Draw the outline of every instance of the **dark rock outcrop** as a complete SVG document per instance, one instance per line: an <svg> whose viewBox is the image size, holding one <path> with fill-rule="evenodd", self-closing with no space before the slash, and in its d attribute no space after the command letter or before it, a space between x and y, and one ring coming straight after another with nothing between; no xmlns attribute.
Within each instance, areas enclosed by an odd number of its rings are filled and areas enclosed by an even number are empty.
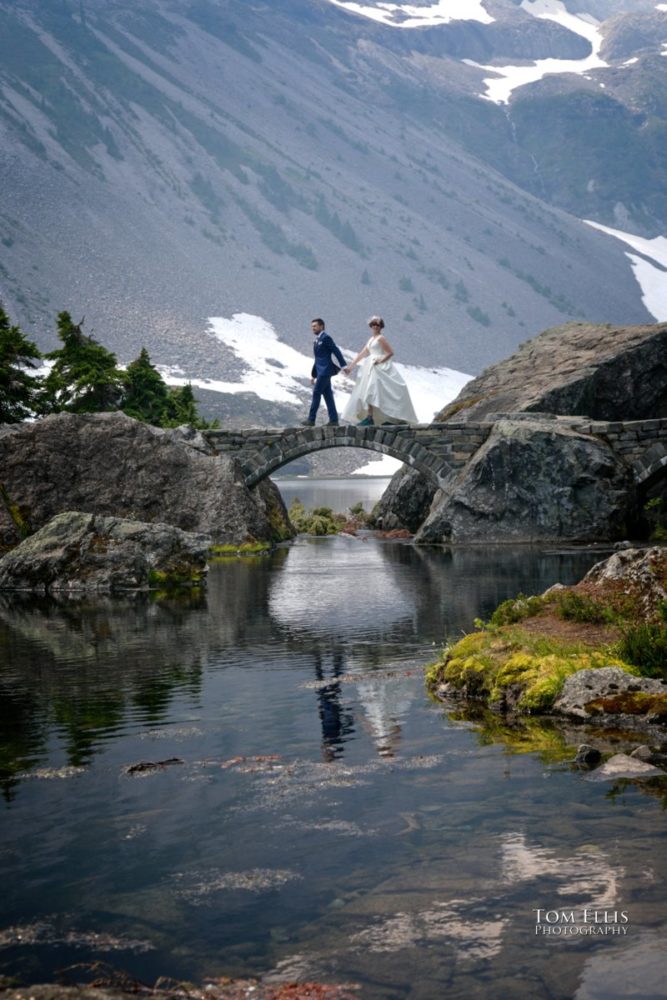
<svg viewBox="0 0 667 1000"><path fill-rule="evenodd" d="M200 434L182 428L163 430L137 421L121 413L75 415L62 413L31 423L0 426L0 543L12 544L46 524L56 514L69 510L170 524L187 531L207 533L214 541L236 543L248 540L270 541L291 537L292 533L280 494L268 480L251 492L245 485L236 462L213 453Z"/></svg>
<svg viewBox="0 0 667 1000"><path fill-rule="evenodd" d="M424 476L407 467L403 466L393 477L374 511L375 523L385 531L407 528L411 532L415 534L427 516L436 491L435 485Z"/></svg>
<svg viewBox="0 0 667 1000"><path fill-rule="evenodd" d="M667 324L627 327L572 323L548 330L524 344L511 357L486 369L482 374L465 385L458 397L438 414L436 421L485 421L500 413L535 413L534 421L515 426L509 421L500 422L469 464L434 500L416 539L420 542L561 539L611 540L621 538L630 518L635 520L632 481L628 469L600 442L544 422L547 414L615 421L667 416ZM376 513L383 523L414 528L416 496L424 492L419 473L405 468L395 475Z"/></svg>
<svg viewBox="0 0 667 1000"><path fill-rule="evenodd" d="M543 332L523 345L509 358L491 366L465 385L458 397L438 414L436 421L445 421L453 417L458 421L485 419L490 413L523 411L569 415L581 415L600 420L630 420L667 416L667 323L645 326L613 326L582 323L570 323Z"/></svg>
<svg viewBox="0 0 667 1000"><path fill-rule="evenodd" d="M657 11L628 14L611 19L605 26L605 37L599 53L603 59L611 63L629 59L647 51L659 54L664 36L664 16Z"/></svg>
<svg viewBox="0 0 667 1000"><path fill-rule="evenodd" d="M497 422L488 438L468 463L437 496L429 515L417 534L416 540L423 543L452 542L566 540L604 540L623 537L633 494L631 474L608 447L596 439L576 432L551 418L504 419Z"/></svg>
<svg viewBox="0 0 667 1000"><path fill-rule="evenodd" d="M131 520L71 511L60 514L0 559L0 590L15 590L42 593L111 593L199 585L205 582L207 556L211 541L209 536L187 532L163 523L148 524Z"/></svg>

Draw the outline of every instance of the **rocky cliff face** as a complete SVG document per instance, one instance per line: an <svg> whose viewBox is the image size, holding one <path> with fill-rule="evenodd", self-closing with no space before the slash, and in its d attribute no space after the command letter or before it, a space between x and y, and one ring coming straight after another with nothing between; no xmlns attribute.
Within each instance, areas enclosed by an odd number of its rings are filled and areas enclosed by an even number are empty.
<svg viewBox="0 0 667 1000"><path fill-rule="evenodd" d="M458 397L438 414L436 421L483 419L491 413L524 411L586 416L602 420L633 420L667 415L667 323L645 326L619 326L570 323L544 332L522 345L507 359L491 366L465 385Z"/></svg>
<svg viewBox="0 0 667 1000"><path fill-rule="evenodd" d="M498 420L487 440L464 468L437 497L415 538L419 542L524 542L557 539L571 541L602 541L626 537L634 499L631 471L602 442L559 425L552 419L537 418Z"/></svg>
<svg viewBox="0 0 667 1000"><path fill-rule="evenodd" d="M217 541L237 544L247 540L276 540L292 536L281 496L269 481L249 492L234 461L212 454L199 434L154 428L119 413L76 415L62 413L31 423L0 426L0 541L11 546L28 533L38 530L55 515L67 510L129 518L136 521L168 523L186 531L205 533Z"/></svg>
<svg viewBox="0 0 667 1000"><path fill-rule="evenodd" d="M430 502L414 470L403 470L393 479L377 512L384 526L415 528L416 519L422 522L416 540L426 543L453 541L601 540L623 538L638 520L637 503L629 468L600 442L559 425L544 414L583 415L602 420L631 420L667 415L667 324L636 327L617 327L575 323L546 331L520 347L510 358L490 367L464 387L458 398L438 415L438 421L493 420L496 413L525 413L524 419L499 421L489 438L463 470Z"/></svg>

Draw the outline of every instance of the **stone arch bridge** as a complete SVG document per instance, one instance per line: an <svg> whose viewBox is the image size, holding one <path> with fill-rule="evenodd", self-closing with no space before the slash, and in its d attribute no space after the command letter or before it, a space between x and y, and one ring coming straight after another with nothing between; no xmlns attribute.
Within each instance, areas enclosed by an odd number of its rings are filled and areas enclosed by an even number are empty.
<svg viewBox="0 0 667 1000"><path fill-rule="evenodd" d="M434 423L422 425L348 426L324 426L270 429L214 430L204 432L204 437L215 450L235 457L243 469L246 485L251 488L293 460L320 450L342 447L360 448L391 456L422 473L438 487L443 486L452 473L463 467L486 440L496 422L502 419L523 420L547 417L559 426L602 439L633 469L635 485L645 488L667 472L667 418L620 422L597 421L586 418L521 412L489 415L484 421Z"/></svg>

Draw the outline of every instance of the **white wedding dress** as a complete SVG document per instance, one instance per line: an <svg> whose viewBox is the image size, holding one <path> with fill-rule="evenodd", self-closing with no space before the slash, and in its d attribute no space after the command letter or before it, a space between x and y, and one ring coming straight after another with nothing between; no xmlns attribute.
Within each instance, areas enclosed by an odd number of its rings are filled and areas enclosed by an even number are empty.
<svg viewBox="0 0 667 1000"><path fill-rule="evenodd" d="M379 337L372 336L366 345L370 354L359 364L359 376L348 402L342 414L343 419L352 422L362 420L368 416L368 406L372 407L372 415L375 424L390 423L417 423L418 419L413 406L406 383L391 360L375 364L376 359L384 356L386 352L379 342Z"/></svg>

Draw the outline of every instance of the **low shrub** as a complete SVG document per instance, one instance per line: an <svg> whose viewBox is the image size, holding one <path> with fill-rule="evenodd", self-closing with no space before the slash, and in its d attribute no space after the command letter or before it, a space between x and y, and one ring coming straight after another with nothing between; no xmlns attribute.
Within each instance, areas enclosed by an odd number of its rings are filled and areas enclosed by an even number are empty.
<svg viewBox="0 0 667 1000"><path fill-rule="evenodd" d="M335 514L330 507L318 507L309 512L299 499L295 497L289 509L288 514L291 523L297 532L321 536L330 535L338 533L346 522L345 515Z"/></svg>
<svg viewBox="0 0 667 1000"><path fill-rule="evenodd" d="M504 625L516 623L526 618L538 614L544 607L546 602L544 598L536 596L527 597L520 593L516 598L507 600L501 603L493 613L489 621L490 626L500 627Z"/></svg>
<svg viewBox="0 0 667 1000"><path fill-rule="evenodd" d="M596 600L587 594L571 590L566 590L558 595L557 600L558 613L563 619L589 623L597 623L612 622L615 618L613 610L608 606Z"/></svg>
<svg viewBox="0 0 667 1000"><path fill-rule="evenodd" d="M632 625L624 630L622 638L619 643L619 652L622 658L637 666L645 676L667 678L667 624L657 623L641 623L636 625ZM661 613L665 613L661 605Z"/></svg>

